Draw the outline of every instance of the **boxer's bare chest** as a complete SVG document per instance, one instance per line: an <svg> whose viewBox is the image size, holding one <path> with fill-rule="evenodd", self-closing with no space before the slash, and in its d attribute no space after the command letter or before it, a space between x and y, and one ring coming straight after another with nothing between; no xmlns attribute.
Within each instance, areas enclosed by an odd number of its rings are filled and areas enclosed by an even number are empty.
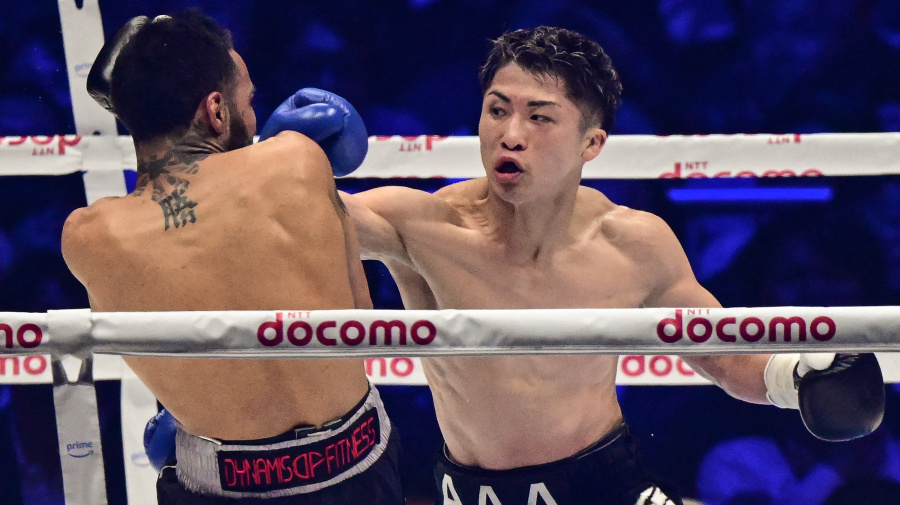
<svg viewBox="0 0 900 505"><path fill-rule="evenodd" d="M483 309L556 308L604 308L637 307L645 300L649 291L641 265L600 236L578 241L566 246L539 253L537 258L525 258L511 251L509 247L476 229L443 223L415 234L415 239L407 242L407 249L418 272L425 278L437 301L439 308Z"/></svg>

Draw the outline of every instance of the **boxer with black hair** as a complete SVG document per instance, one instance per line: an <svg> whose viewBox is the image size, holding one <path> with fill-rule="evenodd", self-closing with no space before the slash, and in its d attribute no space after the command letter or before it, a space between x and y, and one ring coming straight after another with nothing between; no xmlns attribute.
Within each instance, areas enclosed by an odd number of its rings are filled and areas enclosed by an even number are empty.
<svg viewBox="0 0 900 505"><path fill-rule="evenodd" d="M617 205L600 192L580 185L583 165L600 155L621 99L621 83L609 57L597 43L567 29L541 27L507 33L495 41L481 73L483 100L478 134L486 177L453 184L432 194L404 187L382 187L343 197L358 232L363 258L382 260L393 274L407 309L516 309L676 307L721 307L716 298L698 283L678 238L658 216ZM489 356L422 359L446 446L435 468L438 504L673 505L681 502L678 493L644 471L635 437L628 432L615 392L616 356L579 354L570 356ZM804 355L690 356L683 358L698 372L735 397L750 402L798 409L812 434L830 441L866 436L880 424L884 410L884 384L873 354ZM284 109L276 128L292 128Z"/></svg>
<svg viewBox="0 0 900 505"><path fill-rule="evenodd" d="M452 184L432 194L403 187L382 187L344 197L359 235L363 257L383 261L394 275L407 309L518 309L670 307L721 307L717 300L698 283L678 239L666 223L655 215L617 205L598 191L580 185L583 165L601 153L621 99L621 83L610 59L597 43L565 28L541 27L506 33L494 42L480 76L483 94L479 132L481 156L487 177ZM677 493L644 472L633 436L629 433L616 397L616 356L583 354L570 356L496 356L423 359L423 367L434 397L437 416L446 445L434 472L441 505L505 504L616 505L681 503ZM800 409L804 422L815 436L836 441L863 436L878 427L884 411L884 387L878 363L872 354L840 355L740 355L690 356L684 358L694 369L733 396L749 402Z"/></svg>
<svg viewBox="0 0 900 505"><path fill-rule="evenodd" d="M251 144L257 121L251 103L255 91L246 66L232 46L230 34L201 13L190 11L178 15L133 19L101 51L89 77L90 93L119 117L132 134L137 158L138 181L132 194L119 198L105 198L72 213L66 222L62 239L63 256L72 272L87 289L93 311L268 310L294 306L310 310L371 308L354 229L335 189L332 171L352 171L366 154L366 131L361 119L345 100L320 101L321 90L308 90L291 100L291 131L282 131L263 142ZM318 504L370 503L396 505L404 503L398 468L399 442L374 387L367 380L362 359L192 359L131 356L124 359L176 419L157 419L150 429L177 431L176 459L148 448L149 456L163 468L157 486L159 504L227 503ZM330 447L352 447L340 460L322 464Z"/></svg>

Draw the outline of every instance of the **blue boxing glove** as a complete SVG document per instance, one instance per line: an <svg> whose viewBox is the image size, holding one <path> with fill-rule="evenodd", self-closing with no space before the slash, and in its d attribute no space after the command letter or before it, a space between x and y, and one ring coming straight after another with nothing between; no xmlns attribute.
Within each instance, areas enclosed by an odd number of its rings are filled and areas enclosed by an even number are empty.
<svg viewBox="0 0 900 505"><path fill-rule="evenodd" d="M829 441L845 441L864 436L877 429L883 418L885 410L885 390L880 366L874 354L813 353L809 354L776 354L770 359L764 375L769 400L778 407L799 409L804 424L811 433L818 438Z"/></svg>
<svg viewBox="0 0 900 505"><path fill-rule="evenodd" d="M144 438L144 445L146 453L151 464L159 473L164 466L170 465L176 460L176 440L177 424L175 419L166 409L162 409L153 417L149 421L145 429Z"/></svg>
<svg viewBox="0 0 900 505"><path fill-rule="evenodd" d="M291 130L305 135L318 143L327 156L335 176L345 176L359 167L366 155L368 146L368 138L367 131L362 119L350 103L341 97L330 92L314 88L303 88L290 97L277 108L266 122L260 133L260 142L286 130Z"/></svg>

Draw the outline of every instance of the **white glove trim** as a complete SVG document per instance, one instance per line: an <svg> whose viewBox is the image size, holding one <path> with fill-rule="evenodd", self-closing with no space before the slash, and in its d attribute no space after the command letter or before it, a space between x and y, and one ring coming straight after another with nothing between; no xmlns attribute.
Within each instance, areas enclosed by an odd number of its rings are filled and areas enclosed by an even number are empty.
<svg viewBox="0 0 900 505"><path fill-rule="evenodd" d="M830 367L835 359L836 353L805 353L801 355L797 371L799 376L802 377L811 370L824 370Z"/></svg>
<svg viewBox="0 0 900 505"><path fill-rule="evenodd" d="M767 389L767 398L775 405L781 408L799 409L798 393L794 384L794 371L796 367L798 377L802 377L811 370L825 370L831 366L835 357L835 353L806 353L802 354L776 354L771 357L764 372L764 378Z"/></svg>
<svg viewBox="0 0 900 505"><path fill-rule="evenodd" d="M800 360L800 354L774 354L767 363L764 374L764 379L767 390L766 396L772 404L781 408L799 409L798 392L794 385L794 371Z"/></svg>

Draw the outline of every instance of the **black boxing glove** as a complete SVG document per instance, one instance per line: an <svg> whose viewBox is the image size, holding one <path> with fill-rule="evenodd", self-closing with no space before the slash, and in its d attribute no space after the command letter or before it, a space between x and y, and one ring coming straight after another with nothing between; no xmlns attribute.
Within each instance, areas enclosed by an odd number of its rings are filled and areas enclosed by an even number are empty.
<svg viewBox="0 0 900 505"><path fill-rule="evenodd" d="M113 38L105 43L92 64L86 83L88 93L97 102L108 111L115 113L110 97L110 90L111 77L115 62L122 49L131 39L150 19L146 16L138 16L129 20L123 27L118 30Z"/></svg>
<svg viewBox="0 0 900 505"><path fill-rule="evenodd" d="M846 441L864 436L877 429L883 419L885 408L885 391L881 370L875 355L871 353L853 354L816 353L812 354L776 354L770 359L765 371L765 381L769 400L778 407L799 409L803 421L808 430L818 438L829 441Z"/></svg>

